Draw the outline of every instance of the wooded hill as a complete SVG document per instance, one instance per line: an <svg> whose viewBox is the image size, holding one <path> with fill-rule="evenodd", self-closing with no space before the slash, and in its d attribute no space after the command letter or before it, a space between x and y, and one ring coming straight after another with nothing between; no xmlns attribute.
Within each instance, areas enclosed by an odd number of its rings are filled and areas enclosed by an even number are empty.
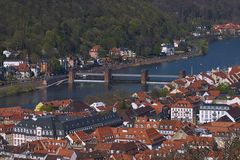
<svg viewBox="0 0 240 160"><path fill-rule="evenodd" d="M127 47L142 55L159 52L161 43L170 41L174 38L183 37L196 26L202 24L210 24L214 22L218 22L231 21L235 22L239 21L240 9L240 1L236 0L141 0L0 0L0 50L7 49L21 50L23 58L28 53L33 61L36 61L43 57L47 58L58 57L73 54L77 54L86 55L91 47L96 44L102 45L105 54L111 47Z"/></svg>

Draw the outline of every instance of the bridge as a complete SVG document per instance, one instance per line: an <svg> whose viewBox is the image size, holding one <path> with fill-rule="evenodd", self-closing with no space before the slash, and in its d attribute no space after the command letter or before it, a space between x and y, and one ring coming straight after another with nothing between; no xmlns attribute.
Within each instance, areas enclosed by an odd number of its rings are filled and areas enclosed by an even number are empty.
<svg viewBox="0 0 240 160"><path fill-rule="evenodd" d="M163 85L168 84L172 81L178 78L182 78L186 76L186 75L185 71L181 71L179 75L167 75L163 74L153 75L148 73L148 70L142 70L141 73L137 74L125 73L112 73L111 69L108 69L101 73L81 72L75 72L73 69L69 70L69 71L68 75L56 76L46 78L42 83L43 85L37 88L39 88L39 89L43 88L47 88L53 86L57 86L61 84L66 82L71 83L75 83L79 82L84 83L103 83L108 84L113 82L128 83L141 83L142 85L151 84L156 84Z"/></svg>
<svg viewBox="0 0 240 160"><path fill-rule="evenodd" d="M182 78L186 76L186 75L185 71L181 71L179 75L172 75L160 74L156 75L150 74L149 75L148 70L142 70L141 73L137 74L119 73L112 73L112 71L111 69L107 69L102 73L98 73L80 72L76 72L75 74L74 70L69 70L68 81L70 83L78 82L87 83L104 83L108 84L112 82L123 82L121 83L128 82L135 82L140 83L144 85L149 84L164 84L162 85L168 84L172 81L178 78Z"/></svg>

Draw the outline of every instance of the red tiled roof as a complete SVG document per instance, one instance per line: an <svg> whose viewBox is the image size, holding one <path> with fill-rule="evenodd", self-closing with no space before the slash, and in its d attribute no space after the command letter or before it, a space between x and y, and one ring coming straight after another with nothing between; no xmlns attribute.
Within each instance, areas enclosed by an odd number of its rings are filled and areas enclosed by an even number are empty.
<svg viewBox="0 0 240 160"><path fill-rule="evenodd" d="M232 67L232 68L229 73L229 75L231 75L235 74L240 73L240 66L236 66Z"/></svg>
<svg viewBox="0 0 240 160"><path fill-rule="evenodd" d="M145 101L147 97L148 99L149 97L149 96L146 92L142 91L139 91L141 92L137 92L137 98L141 101Z"/></svg>
<svg viewBox="0 0 240 160"><path fill-rule="evenodd" d="M0 133L9 133L13 130L11 129L16 125L12 124L0 124Z"/></svg>
<svg viewBox="0 0 240 160"><path fill-rule="evenodd" d="M181 121L173 120L161 120L159 124L159 126L163 126L163 128L160 127L160 130L171 130L176 132L184 126L184 125ZM167 127L167 128L164 127L168 126ZM170 127L171 125L171 129Z"/></svg>
<svg viewBox="0 0 240 160"><path fill-rule="evenodd" d="M188 101L186 100L181 100L177 101L172 107L175 108L193 108L192 104Z"/></svg>
<svg viewBox="0 0 240 160"><path fill-rule="evenodd" d="M78 131L76 132L75 132L69 135L68 136L75 142L80 141L78 140L84 141L88 141L92 139L92 136L87 134L88 133L86 133L82 131Z"/></svg>
<svg viewBox="0 0 240 160"><path fill-rule="evenodd" d="M112 137L112 140L114 135L111 127L100 127L102 128L97 128L93 134L92 134L95 138L96 136L97 141L100 142L104 142L111 139L110 137Z"/></svg>
<svg viewBox="0 0 240 160"><path fill-rule="evenodd" d="M227 76L224 72L220 71L218 72L217 72L212 73L217 76L222 78L223 79L227 78Z"/></svg>
<svg viewBox="0 0 240 160"><path fill-rule="evenodd" d="M65 107L71 104L72 102L72 100L71 99L67 99L65 100L58 100L46 102L43 102L44 105L56 107Z"/></svg>
<svg viewBox="0 0 240 160"><path fill-rule="evenodd" d="M61 148L57 154L58 155L65 157L71 158L74 153L74 150L67 149L63 149Z"/></svg>
<svg viewBox="0 0 240 160"><path fill-rule="evenodd" d="M152 104L151 105L151 106L155 111L158 115L159 114L161 113L163 108L165 105L164 105L159 102L156 103Z"/></svg>
<svg viewBox="0 0 240 160"><path fill-rule="evenodd" d="M218 97L220 95L220 91L218 90L209 90L208 92L209 96L214 97Z"/></svg>
<svg viewBox="0 0 240 160"><path fill-rule="evenodd" d="M114 154L110 156L112 157L111 158L115 160L133 160L133 156L126 154Z"/></svg>
<svg viewBox="0 0 240 160"><path fill-rule="evenodd" d="M17 68L18 71L21 72L28 72L30 70L28 64L24 63L20 64L19 65Z"/></svg>
<svg viewBox="0 0 240 160"><path fill-rule="evenodd" d="M228 23L224 24L217 24L213 25L213 29L214 31L225 30L226 29L227 30L232 29L236 30L240 30L240 25L238 24L231 23Z"/></svg>
<svg viewBox="0 0 240 160"><path fill-rule="evenodd" d="M164 139L162 134L158 133L156 129L152 128L147 129L143 128L113 128L113 132L116 138L116 139L127 140L132 140L139 141L145 144L150 145L151 145L162 142Z"/></svg>
<svg viewBox="0 0 240 160"><path fill-rule="evenodd" d="M187 82L183 79L178 79L173 82L175 83L182 86L186 84Z"/></svg>
<svg viewBox="0 0 240 160"><path fill-rule="evenodd" d="M204 73L201 73L202 76L207 78L211 80L212 81L214 81L214 79L210 76L207 74L203 72Z"/></svg>

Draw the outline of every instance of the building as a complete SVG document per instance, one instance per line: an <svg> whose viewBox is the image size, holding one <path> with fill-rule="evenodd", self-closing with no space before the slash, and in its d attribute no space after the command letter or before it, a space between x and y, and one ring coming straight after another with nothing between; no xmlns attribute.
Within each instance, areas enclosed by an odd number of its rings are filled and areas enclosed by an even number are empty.
<svg viewBox="0 0 240 160"><path fill-rule="evenodd" d="M46 138L53 139L58 139L65 138L67 134L73 133L77 131L85 131L94 130L95 128L104 126L109 125L118 125L122 123L122 121L118 116L116 113L110 112L105 114L81 118L71 117L63 115L61 116L50 115L39 117L35 117L31 119L25 119L23 120L14 127L13 132L13 145L16 146L20 145L23 143L30 141L38 140Z"/></svg>
<svg viewBox="0 0 240 160"><path fill-rule="evenodd" d="M0 136L2 136L5 141L7 141L8 144L11 145L13 144L13 136L12 132L14 125L15 124L0 124Z"/></svg>
<svg viewBox="0 0 240 160"><path fill-rule="evenodd" d="M18 67L19 65L24 63L24 61L20 60L7 60L3 62L3 65L5 68L10 67Z"/></svg>
<svg viewBox="0 0 240 160"><path fill-rule="evenodd" d="M101 46L99 45L95 45L89 52L90 57L91 57L95 59L97 59L99 55L99 50L100 52Z"/></svg>
<svg viewBox="0 0 240 160"><path fill-rule="evenodd" d="M194 117L193 107L191 103L189 101L185 100L179 100L178 102L174 104L171 108L171 120L177 120L181 121L192 122L192 124L194 119L193 115Z"/></svg>
<svg viewBox="0 0 240 160"><path fill-rule="evenodd" d="M222 122L240 122L240 108L236 107L232 107L232 108L224 113L226 114L217 120L217 121Z"/></svg>
<svg viewBox="0 0 240 160"><path fill-rule="evenodd" d="M205 123L212 122L217 120L221 117L227 113L227 111L231 109L231 106L224 104L202 104L201 106L200 104L199 113L199 123Z"/></svg>
<svg viewBox="0 0 240 160"><path fill-rule="evenodd" d="M93 137L97 139L98 142L103 142L108 143L119 142L117 143L124 142L139 142L145 145L150 149L158 148L165 139L162 134L158 133L156 129L152 128L116 128L107 127L103 128L99 128L94 132L93 133Z"/></svg>
<svg viewBox="0 0 240 160"><path fill-rule="evenodd" d="M42 61L40 65L40 73L45 74L48 72L48 63L46 61Z"/></svg>
<svg viewBox="0 0 240 160"><path fill-rule="evenodd" d="M26 63L21 63L23 64L19 64L19 66L17 68L18 74L17 78L21 79L30 78L31 74L31 71L29 65Z"/></svg>
<svg viewBox="0 0 240 160"><path fill-rule="evenodd" d="M169 139L177 132L183 127L183 123L179 121L175 120L161 120L159 124L159 128L158 129L159 133L163 134L165 138Z"/></svg>
<svg viewBox="0 0 240 160"><path fill-rule="evenodd" d="M161 53L168 56L176 54L175 53L175 51L174 46L170 45L164 45L166 44L162 45L162 48Z"/></svg>
<svg viewBox="0 0 240 160"><path fill-rule="evenodd" d="M207 129L214 137L229 137L233 136L237 134L239 134L240 128L240 123L238 122L208 122L210 123L203 124L202 127L203 128Z"/></svg>
<svg viewBox="0 0 240 160"><path fill-rule="evenodd" d="M158 133L156 129L152 128L147 129L143 128L114 128L113 131L113 133L115 137L115 142L125 142L138 141L146 145L150 150L156 148L158 148L165 139L162 134Z"/></svg>
<svg viewBox="0 0 240 160"><path fill-rule="evenodd" d="M95 141L92 136L82 131L78 131L67 135L66 137L70 143L71 147L76 148L80 148L84 146L88 143L91 144L89 143L94 143Z"/></svg>

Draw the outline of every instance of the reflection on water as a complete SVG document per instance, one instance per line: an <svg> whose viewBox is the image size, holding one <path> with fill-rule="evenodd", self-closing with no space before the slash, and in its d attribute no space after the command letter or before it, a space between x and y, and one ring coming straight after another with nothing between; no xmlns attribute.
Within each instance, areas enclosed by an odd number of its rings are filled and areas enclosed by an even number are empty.
<svg viewBox="0 0 240 160"><path fill-rule="evenodd" d="M235 65L239 65L240 59L239 53L240 51L240 39L231 39L215 42L210 44L208 54L204 56L197 57L186 59L182 59L177 61L166 63L150 65L132 68L124 69L117 71L119 73L141 73L141 70L145 69L149 69L149 74L179 74L179 70L186 70L189 75L192 67L194 73L198 73L202 71L208 71L214 68L220 67L224 68ZM57 86L51 87L47 89L30 92L2 98L0 100L0 107L10 106L23 105L30 108L40 101L44 101L51 100L73 98L71 99L84 100L88 96L99 95L115 91L120 90L131 93L136 91L152 89L154 86L152 85L143 87L139 84L132 84L126 83L122 84L116 83L117 84L106 85L98 83L97 84L89 83L77 83L73 84L64 84Z"/></svg>

